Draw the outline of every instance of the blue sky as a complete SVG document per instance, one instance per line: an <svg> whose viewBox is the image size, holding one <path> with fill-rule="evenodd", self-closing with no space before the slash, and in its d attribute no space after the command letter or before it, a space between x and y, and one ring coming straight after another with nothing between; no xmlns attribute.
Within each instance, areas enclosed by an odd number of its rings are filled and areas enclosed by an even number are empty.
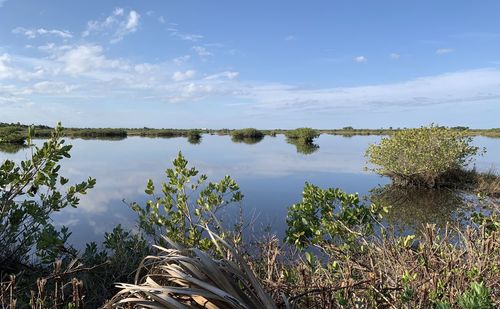
<svg viewBox="0 0 500 309"><path fill-rule="evenodd" d="M360 127L412 127L434 123L445 125L463 125L480 128L500 127L500 1L494 1L241 1L228 0L212 1L88 1L0 0L0 122L42 123L51 125L61 120L65 126L94 127L179 127L236 128L240 127L285 128L308 126L317 128Z"/></svg>

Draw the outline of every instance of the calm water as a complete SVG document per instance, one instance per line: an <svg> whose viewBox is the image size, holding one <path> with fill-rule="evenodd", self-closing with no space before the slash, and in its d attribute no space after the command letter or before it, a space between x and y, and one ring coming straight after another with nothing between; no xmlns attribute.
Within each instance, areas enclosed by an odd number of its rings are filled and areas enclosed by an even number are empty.
<svg viewBox="0 0 500 309"><path fill-rule="evenodd" d="M97 179L97 185L89 194L83 197L78 209L66 209L54 216L55 223L60 226L67 225L73 232L71 242L80 245L90 241L101 241L103 233L120 223L130 228L134 228L135 216L125 202L145 202L144 190L147 179L151 178L158 183L165 179L164 169L171 166L172 159L181 151L189 162L213 181L217 181L225 175L230 175L238 182L245 197L241 206L244 211L245 219L253 223L247 232L259 234L266 228L283 235L287 207L300 200L303 186L306 181L324 187L339 187L348 192L357 192L364 195L389 183L388 179L364 170L365 164L364 152L368 145L379 140L380 136L361 136L347 137L323 135L316 140L317 149L302 149L286 142L284 136L268 137L257 143L235 143L227 136L204 135L200 144L190 144L186 138L161 139L133 137L117 141L72 139L68 141L73 146L71 159L65 159L62 163L62 175L69 177L73 183L91 176ZM464 199L449 192L418 192L411 195L394 193L376 195L399 206L394 208L388 219L392 222L411 227L426 221L440 223L452 218L458 209L464 208ZM476 167L481 170L500 167L500 139L477 137L474 144L487 148L487 153L476 160ZM9 158L17 161L26 158L28 154L27 150L3 152L0 148L0 161Z"/></svg>

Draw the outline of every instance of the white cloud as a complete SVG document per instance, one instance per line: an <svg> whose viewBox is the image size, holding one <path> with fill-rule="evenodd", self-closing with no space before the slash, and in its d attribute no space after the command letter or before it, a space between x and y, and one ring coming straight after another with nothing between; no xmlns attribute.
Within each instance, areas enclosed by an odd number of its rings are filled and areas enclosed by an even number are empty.
<svg viewBox="0 0 500 309"><path fill-rule="evenodd" d="M105 62L104 56L102 54L103 49L99 46L95 45L82 45L70 50L59 58L59 60L65 63L64 71L70 74L79 74L84 73L99 67Z"/></svg>
<svg viewBox="0 0 500 309"><path fill-rule="evenodd" d="M165 22L165 18L162 16L161 15L158 19L158 21L162 24L166 23Z"/></svg>
<svg viewBox="0 0 500 309"><path fill-rule="evenodd" d="M204 37L203 35L187 33L184 33L180 32L177 28L173 28L171 27L167 29L171 34L171 35L179 38L186 41L197 42L203 39ZM163 22L161 23L164 23L164 19Z"/></svg>
<svg viewBox="0 0 500 309"><path fill-rule="evenodd" d="M176 37L177 36L183 40L189 41L196 42L204 38L204 37L205 36L196 34L182 33L176 33Z"/></svg>
<svg viewBox="0 0 500 309"><path fill-rule="evenodd" d="M173 59L173 62L177 65L179 66L182 65L188 61L192 57L189 55L182 55L184 56L177 57Z"/></svg>
<svg viewBox="0 0 500 309"><path fill-rule="evenodd" d="M206 47L198 46L193 46L192 49L194 51L201 57L213 56L211 55L214 55L205 48Z"/></svg>
<svg viewBox="0 0 500 309"><path fill-rule="evenodd" d="M38 93L55 95L56 94L68 94L77 89L79 87L75 85L68 85L63 82L43 81L35 84L34 84L32 88L33 92L37 92Z"/></svg>
<svg viewBox="0 0 500 309"><path fill-rule="evenodd" d="M400 59L401 55L397 53L392 53L389 55L391 59L397 60Z"/></svg>
<svg viewBox="0 0 500 309"><path fill-rule="evenodd" d="M448 48L440 48L436 50L435 53L439 55L444 54L450 53L454 51L454 49Z"/></svg>
<svg viewBox="0 0 500 309"><path fill-rule="evenodd" d="M353 59L355 62L362 63L366 62L369 60L364 56L358 56Z"/></svg>
<svg viewBox="0 0 500 309"><path fill-rule="evenodd" d="M39 46L38 45L38 50L51 54L54 54L62 51L71 49L73 47L70 45L57 45L54 43L47 43L47 44Z"/></svg>
<svg viewBox="0 0 500 309"><path fill-rule="evenodd" d="M136 31L137 28L139 24L140 15L135 11L134 12L133 10L129 12L129 15L127 20L126 29L130 31Z"/></svg>
<svg viewBox="0 0 500 309"><path fill-rule="evenodd" d="M122 8L117 7L113 12L113 15L116 16L123 16L124 13L124 9Z"/></svg>
<svg viewBox="0 0 500 309"><path fill-rule="evenodd" d="M0 55L0 80L4 79L5 80L12 80L29 81L33 79L41 78L45 74L44 70L39 67L35 67L31 70L13 65L14 59L9 55L5 53Z"/></svg>
<svg viewBox="0 0 500 309"><path fill-rule="evenodd" d="M137 31L139 24L140 16L137 12L133 10L129 12L127 20L125 24L122 22L119 26L113 38L110 42L112 43L116 43L122 40L127 35L131 33L133 33Z"/></svg>
<svg viewBox="0 0 500 309"><path fill-rule="evenodd" d="M292 41L296 40L296 37L293 35L288 35L283 39L286 41Z"/></svg>
<svg viewBox="0 0 500 309"><path fill-rule="evenodd" d="M461 72L457 72L425 77L398 83L367 86L312 89L297 88L289 85L277 84L273 85L255 86L245 92L245 96L259 102L262 107L298 109L311 109L315 110L345 108L354 109L376 107L400 106L417 108L431 105L460 102L466 102L472 103L487 100L500 99L500 70L490 69L483 69Z"/></svg>
<svg viewBox="0 0 500 309"><path fill-rule="evenodd" d="M2 7L7 0L0 0L0 9Z"/></svg>
<svg viewBox="0 0 500 309"><path fill-rule="evenodd" d="M12 33L25 35L28 39L33 39L40 36L46 35L50 35L57 36L61 38L68 39L73 37L72 33L66 30L48 29L41 28L37 29L27 29L22 27L18 27L18 28L13 29Z"/></svg>
<svg viewBox="0 0 500 309"><path fill-rule="evenodd" d="M232 79L236 78L239 74L239 72L231 71L226 71L224 72L223 72L207 76L206 78L205 76L205 80L211 80L223 78Z"/></svg>
<svg viewBox="0 0 500 309"><path fill-rule="evenodd" d="M73 75L77 75L91 72L97 70L111 69L124 70L130 69L130 66L124 60L108 59L103 55L103 48L98 45L79 45L67 51L58 58L58 61L64 63L64 72Z"/></svg>
<svg viewBox="0 0 500 309"><path fill-rule="evenodd" d="M140 14L133 10L129 11L129 13L125 15L125 10L122 8L115 8L111 15L100 21L92 20L87 23L86 30L82 34L83 37L87 37L94 33L100 33L107 34L112 31L110 43L116 43L122 40L127 35L136 32L139 26L140 22Z"/></svg>
<svg viewBox="0 0 500 309"><path fill-rule="evenodd" d="M138 73L141 74L145 74L153 72L159 68L155 65L144 63L140 64L138 64L134 66L134 70Z"/></svg>
<svg viewBox="0 0 500 309"><path fill-rule="evenodd" d="M225 71L210 75L177 67L190 59L189 54L161 63L135 63L129 60L109 57L102 46L94 44L61 44L49 43L37 48L48 55L37 58L0 54L0 80L8 82L18 80L24 81L10 88L3 82L0 96L3 104L23 104L31 100L30 96L38 93L50 95L52 99L63 98L67 102L69 97L92 101L105 98L117 101L123 99L141 102L191 102L209 98L213 100L220 98L242 99L255 109L278 108L294 110L308 109L321 111L342 108L360 109L381 108L390 106L409 107L416 107L457 102L470 102L470 104L486 100L500 99L500 70L488 69L458 72L419 78L398 83L352 87L322 88L307 88L284 84L262 83L251 81L241 81L237 71ZM115 25L109 29L113 34L120 22L124 28L138 26L139 20L135 17L130 18L130 12L115 10L109 23ZM205 46L193 46L191 50L204 58L213 54ZM355 60L360 62L367 61L366 56L359 56ZM98 22L99 28L104 22Z"/></svg>
<svg viewBox="0 0 500 309"><path fill-rule="evenodd" d="M175 72L172 76L172 80L178 82L178 81L182 81L194 78L196 74L196 71L192 70L188 70L184 72L179 71Z"/></svg>
<svg viewBox="0 0 500 309"><path fill-rule="evenodd" d="M169 102L175 103L184 102L196 101L210 96L215 95L221 94L221 90L216 88L213 85L200 83L193 83L195 82L184 85L180 88L172 89L173 91L167 95L165 99Z"/></svg>
<svg viewBox="0 0 500 309"><path fill-rule="evenodd" d="M0 79L6 79L12 77L13 75L12 69L11 69L8 64L10 61L10 56L9 58L8 54L3 54L1 55L0 56Z"/></svg>

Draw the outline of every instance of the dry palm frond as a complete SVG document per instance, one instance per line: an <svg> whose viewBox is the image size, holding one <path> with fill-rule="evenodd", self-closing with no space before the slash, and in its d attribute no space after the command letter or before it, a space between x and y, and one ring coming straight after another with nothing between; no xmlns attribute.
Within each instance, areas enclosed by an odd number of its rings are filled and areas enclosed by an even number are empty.
<svg viewBox="0 0 500 309"><path fill-rule="evenodd" d="M172 248L156 247L160 251L159 255L146 257L138 270L135 284L127 284L121 283L116 286L122 290L114 296L106 306L110 308L238 308L276 308L275 304L261 286L244 260L234 248L222 239L208 231L208 232L220 255L230 258L218 259L205 252L195 248L187 249L165 238ZM140 274L146 269L146 275L140 279Z"/></svg>

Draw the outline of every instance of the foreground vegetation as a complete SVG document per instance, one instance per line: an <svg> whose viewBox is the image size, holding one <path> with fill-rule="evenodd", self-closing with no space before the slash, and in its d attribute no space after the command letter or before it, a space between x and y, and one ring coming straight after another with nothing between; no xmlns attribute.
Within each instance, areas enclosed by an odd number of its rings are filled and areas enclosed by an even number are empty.
<svg viewBox="0 0 500 309"><path fill-rule="evenodd" d="M95 185L94 178L73 186L59 173L61 160L70 156L70 146L60 139L64 134L58 126L51 137L39 148L34 147L32 158L17 164L8 160L0 165L1 247L8 249L0 251L0 305L5 308L95 308L102 305L112 308L181 308L185 306L201 308L341 308L361 307L416 308L494 308L500 306L500 207L495 200L486 199L482 201L488 208L487 213L471 213L462 225L450 221L443 230L433 225L422 225L416 233L402 236L381 223L390 211L388 205L363 203L357 194L349 194L337 188L322 189L312 184L305 184L302 200L288 208L286 239L282 242L274 235L248 240L243 235L245 221L225 221L221 214L223 208L236 206L244 199L238 185L228 176L217 182L209 182L207 176L199 174L180 153L167 170L165 183L147 182L145 192L149 199L145 204L131 203L130 207L137 215L137 232L133 233L119 226L105 235L102 245L91 243L80 253L68 243L70 232L67 228L57 230L48 219L53 212L78 205L79 197Z"/></svg>

